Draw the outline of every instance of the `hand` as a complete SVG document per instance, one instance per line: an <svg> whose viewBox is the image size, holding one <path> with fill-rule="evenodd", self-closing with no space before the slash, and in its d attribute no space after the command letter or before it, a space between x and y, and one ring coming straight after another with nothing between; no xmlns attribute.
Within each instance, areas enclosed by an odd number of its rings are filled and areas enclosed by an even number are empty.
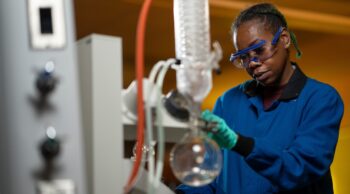
<svg viewBox="0 0 350 194"><path fill-rule="evenodd" d="M233 130L229 128L224 120L218 116L214 115L213 113L208 110L204 111L203 111L201 116L203 120L207 121L208 122L213 122L217 123L215 128L214 126L213 131L214 132L209 132L208 135L209 137L218 143L218 145L222 148L232 149L236 144L237 142L238 136Z"/></svg>

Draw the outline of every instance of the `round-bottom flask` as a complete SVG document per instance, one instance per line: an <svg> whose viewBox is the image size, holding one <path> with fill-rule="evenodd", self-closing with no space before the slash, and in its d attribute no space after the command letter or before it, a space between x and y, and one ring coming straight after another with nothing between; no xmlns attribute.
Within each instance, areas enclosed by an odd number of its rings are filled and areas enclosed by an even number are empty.
<svg viewBox="0 0 350 194"><path fill-rule="evenodd" d="M183 184L196 187L202 186L208 184L214 180L219 174L221 170L222 166L222 154L220 149L218 145L213 141L206 136L199 130L190 130L190 132L186 133L182 140L174 146L170 154L170 163L172 170L174 174Z"/></svg>

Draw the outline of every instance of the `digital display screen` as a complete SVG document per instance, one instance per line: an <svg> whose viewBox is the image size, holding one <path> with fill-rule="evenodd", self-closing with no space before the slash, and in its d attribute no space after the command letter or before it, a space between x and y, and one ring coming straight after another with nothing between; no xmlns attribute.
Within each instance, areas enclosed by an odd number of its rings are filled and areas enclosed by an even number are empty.
<svg viewBox="0 0 350 194"><path fill-rule="evenodd" d="M40 26L41 34L53 34L53 30L52 13L52 9L50 8L41 8L39 9L40 15Z"/></svg>

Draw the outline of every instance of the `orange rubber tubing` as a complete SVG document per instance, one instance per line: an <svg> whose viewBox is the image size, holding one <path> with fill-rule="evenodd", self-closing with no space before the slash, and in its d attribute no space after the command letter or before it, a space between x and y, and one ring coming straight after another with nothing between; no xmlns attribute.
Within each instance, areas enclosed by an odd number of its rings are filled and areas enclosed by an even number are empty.
<svg viewBox="0 0 350 194"><path fill-rule="evenodd" d="M138 116L137 129L137 134L136 155L136 159L132 169L132 172L128 180L127 184L124 188L124 192L127 193L131 190L137 177L138 172L140 167L142 156L142 149L144 141L145 116L144 114L143 93L143 86L142 81L143 83L144 65L144 40L146 28L146 24L148 12L151 4L152 0L145 0L142 7L138 22L136 40L136 67L137 89L137 112Z"/></svg>

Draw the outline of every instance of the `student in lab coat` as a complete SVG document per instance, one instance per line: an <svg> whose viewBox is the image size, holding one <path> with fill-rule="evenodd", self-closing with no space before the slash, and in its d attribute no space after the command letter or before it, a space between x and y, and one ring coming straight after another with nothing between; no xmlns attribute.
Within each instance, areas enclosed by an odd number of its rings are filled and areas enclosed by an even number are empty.
<svg viewBox="0 0 350 194"><path fill-rule="evenodd" d="M336 90L331 86L308 77L304 74L298 64L290 60L290 50L292 45L296 48L297 56L301 55L295 36L290 30L282 13L273 4L264 3L254 5L242 11L236 19L232 26L234 47L238 51L231 55L230 60L237 66L246 70L252 79L228 90L217 99L213 112L207 111L202 112L202 118L208 121L217 122L216 132L208 135L217 142L223 150L224 156L223 168L219 176L211 184L201 187L193 187L181 185L177 188L176 193L195 194L268 194L273 193L284 194L333 194L333 188L330 167L332 163L337 143L340 124L343 114L343 102Z"/></svg>

